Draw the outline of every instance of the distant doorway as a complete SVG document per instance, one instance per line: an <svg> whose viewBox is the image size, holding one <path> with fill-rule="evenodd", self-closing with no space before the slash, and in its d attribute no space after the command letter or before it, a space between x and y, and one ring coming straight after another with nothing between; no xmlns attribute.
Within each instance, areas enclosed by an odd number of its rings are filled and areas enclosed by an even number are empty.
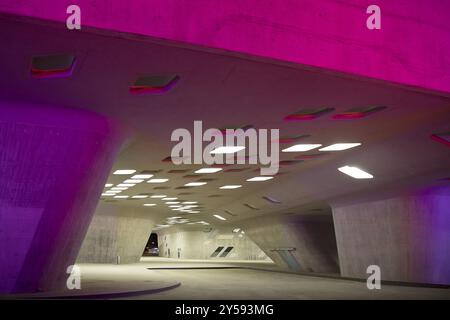
<svg viewBox="0 0 450 320"><path fill-rule="evenodd" d="M151 233L143 253L143 256L159 256L158 237L156 233Z"/></svg>

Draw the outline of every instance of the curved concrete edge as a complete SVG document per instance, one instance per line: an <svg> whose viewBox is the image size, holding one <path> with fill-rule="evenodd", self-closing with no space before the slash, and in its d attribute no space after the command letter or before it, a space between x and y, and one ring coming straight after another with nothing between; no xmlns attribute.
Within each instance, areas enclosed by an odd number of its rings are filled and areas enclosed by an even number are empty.
<svg viewBox="0 0 450 320"><path fill-rule="evenodd" d="M168 283L163 286L156 288L152 288L140 290L134 290L107 292L89 292L74 294L70 292L54 293L47 293L25 294L14 295L0 296L0 299L19 300L45 300L49 299L54 300L60 300L77 299L81 300L88 299L106 299L123 298L136 296L141 295L156 294L165 291L174 289L181 286L181 282L176 282L172 283Z"/></svg>

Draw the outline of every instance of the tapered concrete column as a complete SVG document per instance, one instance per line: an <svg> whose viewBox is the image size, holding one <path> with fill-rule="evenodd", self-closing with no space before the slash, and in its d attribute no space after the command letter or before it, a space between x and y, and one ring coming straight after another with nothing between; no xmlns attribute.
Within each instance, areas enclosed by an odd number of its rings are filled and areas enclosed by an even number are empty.
<svg viewBox="0 0 450 320"><path fill-rule="evenodd" d="M68 266L74 263L82 242L115 157L126 135L125 131L108 119L93 113L81 110L26 104L15 104L8 102L0 102L0 241L3 245L0 251L0 292L29 292L59 288L65 285L67 276L66 271Z"/></svg>
<svg viewBox="0 0 450 320"><path fill-rule="evenodd" d="M333 273L339 273L336 244L331 215L299 215L297 216L279 216L250 219L240 224L246 235L274 261L280 267L291 271L302 272Z"/></svg>
<svg viewBox="0 0 450 320"><path fill-rule="evenodd" d="M450 284L450 187L429 189L421 194L342 206L332 208L333 212L340 264L342 276L358 278L367 278L366 269L369 265L378 265L381 269L381 279L386 280L438 284Z"/></svg>
<svg viewBox="0 0 450 320"><path fill-rule="evenodd" d="M142 255L152 230L155 224L160 217L159 213L151 207L138 208L129 206L112 205L104 203L100 203L97 208L93 219L90 225L77 259L77 263L109 263L118 264L135 263L139 261Z"/></svg>

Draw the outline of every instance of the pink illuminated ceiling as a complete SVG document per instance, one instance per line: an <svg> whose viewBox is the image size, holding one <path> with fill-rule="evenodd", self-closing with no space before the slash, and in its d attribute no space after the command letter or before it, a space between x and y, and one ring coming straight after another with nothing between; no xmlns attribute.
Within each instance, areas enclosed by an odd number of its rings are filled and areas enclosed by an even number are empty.
<svg viewBox="0 0 450 320"><path fill-rule="evenodd" d="M305 207L312 208L322 207L350 194L405 189L434 182L448 176L450 157L447 146L429 139L431 134L448 131L449 99L445 96L415 91L382 83L346 77L321 70L310 70L230 55L206 52L201 48L186 48L153 39L134 39L100 30L67 31L64 25L39 21L18 21L13 17L5 16L0 19L0 37L10 44L0 50L1 75L0 98L24 100L93 110L120 121L135 130L135 137L122 151L113 169L132 169L154 172L156 178L168 178L169 182L156 185L144 184L129 190L129 196L145 193L173 196L188 201L198 201L203 209L195 218L211 220L211 213L221 213L231 221L253 217L269 213L297 213ZM171 152L170 133L177 128L192 128L194 120L202 120L205 128L224 128L230 126L252 126L256 128L279 128L281 136L285 138L282 148L298 143L319 143L326 145L338 142L361 142L362 147L318 156L318 152L281 154L281 174L269 181L249 183L245 180L258 174L258 167L246 165L226 167L225 172L195 176L193 172L202 166L195 165L178 167L169 162L162 162ZM30 62L33 56L55 53L73 54L77 60L71 76L63 78L37 79L30 76ZM179 77L175 86L163 94L130 94L129 89L140 76L175 74ZM372 181L357 181L339 173L336 168L349 164L360 165L376 176ZM285 117L305 108L319 108L324 106L333 110L316 118L306 121L284 121ZM387 107L366 117L335 119L336 114L344 114L355 108L381 106ZM119 200L113 204L127 206L142 206L147 200ZM204 187L183 188L185 183L209 179ZM243 184L242 188L234 190L222 190L218 188L226 184ZM110 175L109 182L117 184L126 178ZM148 210L163 210L161 205Z"/></svg>
<svg viewBox="0 0 450 320"><path fill-rule="evenodd" d="M82 28L97 28L136 35L137 39L146 36L176 42L180 45L194 45L277 60L301 65L318 67L433 90L450 93L450 30L447 25L450 18L450 2L442 0L378 0L374 3L366 0L328 1L306 0L287 1L233 0L196 0L190 1L168 0L114 0L101 5L95 0L78 0L82 15ZM22 15L65 23L67 17L66 8L74 3L70 0L31 0L23 1L7 0L0 2L0 12ZM373 3L381 8L381 30L370 30L366 27L367 7Z"/></svg>

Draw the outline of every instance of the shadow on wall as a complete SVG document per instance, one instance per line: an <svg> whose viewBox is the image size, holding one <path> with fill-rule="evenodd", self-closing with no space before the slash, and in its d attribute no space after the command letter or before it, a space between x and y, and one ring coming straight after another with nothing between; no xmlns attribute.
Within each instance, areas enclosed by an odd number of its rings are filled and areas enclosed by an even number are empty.
<svg viewBox="0 0 450 320"><path fill-rule="evenodd" d="M242 227L250 238L281 268L296 272L306 272L339 274L339 264L335 234L332 216L330 211L330 214L317 214L282 216L277 216L247 220L243 222Z"/></svg>

